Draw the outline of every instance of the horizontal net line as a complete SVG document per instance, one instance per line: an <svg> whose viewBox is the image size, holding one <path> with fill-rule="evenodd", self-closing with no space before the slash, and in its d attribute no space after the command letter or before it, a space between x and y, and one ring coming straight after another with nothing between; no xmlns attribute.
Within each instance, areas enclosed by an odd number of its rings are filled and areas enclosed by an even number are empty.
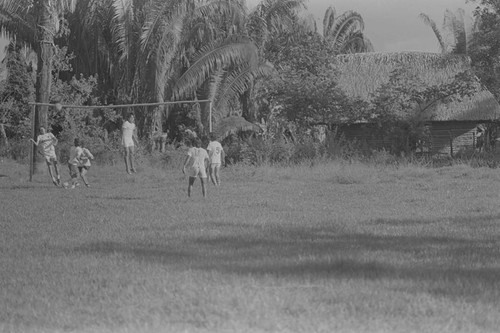
<svg viewBox="0 0 500 333"><path fill-rule="evenodd" d="M196 101L190 100L186 101L171 101L167 102L145 103L130 104L112 105L96 105L92 106L84 105L65 105L61 104L61 108L76 108L84 109L107 108L125 108L129 107L152 106L157 106L171 104L199 103L210 102L212 100L198 100ZM29 105L32 105L56 107L58 103L52 104L53 103L48 103L30 102Z"/></svg>

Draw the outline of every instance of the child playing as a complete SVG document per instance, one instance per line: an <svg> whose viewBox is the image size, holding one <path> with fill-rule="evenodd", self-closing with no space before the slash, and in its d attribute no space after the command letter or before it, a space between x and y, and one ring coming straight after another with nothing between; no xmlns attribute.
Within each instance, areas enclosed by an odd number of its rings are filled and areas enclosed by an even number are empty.
<svg viewBox="0 0 500 333"><path fill-rule="evenodd" d="M59 172L57 154L56 156L55 147L58 142L57 138L51 133L46 131L44 127L40 127L40 135L38 135L36 143L33 139L29 139L38 147L40 144L40 153L44 156L48 169L50 175L52 179L54 185L60 185L60 176ZM54 169L54 174L51 167L52 165Z"/></svg>
<svg viewBox="0 0 500 333"><path fill-rule="evenodd" d="M209 155L210 167L210 177L214 185L220 186L220 177L219 175L221 164L224 165L225 157L225 153L220 143L216 139L216 135L212 131L209 135L210 142L207 149Z"/></svg>
<svg viewBox="0 0 500 333"><path fill-rule="evenodd" d="M91 166L90 159L94 159L94 157L88 149L83 147L83 143L78 138L74 138L74 145L70 149L70 158L68 162L71 180L70 179L71 185L64 186L74 188L79 185L77 180L79 174L80 175L86 187L91 187L86 176L87 173Z"/></svg>
<svg viewBox="0 0 500 333"><path fill-rule="evenodd" d="M188 147L189 147L185 161L182 170L183 174L186 174L186 167L188 174L189 178L188 191L188 197L190 197L193 185L197 177L199 177L201 182L202 190L203 197L206 197L206 192L207 172L209 160L208 154L206 150L201 147L201 140L197 138L193 138L194 148L190 141L188 141Z"/></svg>

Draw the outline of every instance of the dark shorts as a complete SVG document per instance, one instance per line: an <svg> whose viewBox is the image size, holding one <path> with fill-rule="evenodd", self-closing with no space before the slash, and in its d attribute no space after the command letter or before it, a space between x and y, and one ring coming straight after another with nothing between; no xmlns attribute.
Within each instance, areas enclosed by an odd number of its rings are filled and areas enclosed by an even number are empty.
<svg viewBox="0 0 500 333"><path fill-rule="evenodd" d="M68 164L70 176L72 178L76 178L78 175L78 171L79 173L77 165L69 164Z"/></svg>
<svg viewBox="0 0 500 333"><path fill-rule="evenodd" d="M87 172L90 168L90 166L78 166L78 171L81 173L83 169L87 170Z"/></svg>

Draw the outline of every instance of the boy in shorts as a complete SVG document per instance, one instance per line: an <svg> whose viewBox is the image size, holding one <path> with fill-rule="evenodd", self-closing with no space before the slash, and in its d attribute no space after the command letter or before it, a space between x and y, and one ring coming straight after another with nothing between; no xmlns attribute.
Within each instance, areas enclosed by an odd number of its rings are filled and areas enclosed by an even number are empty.
<svg viewBox="0 0 500 333"><path fill-rule="evenodd" d="M216 142L216 137L215 133L211 132L209 136L210 141L207 149L209 156L210 165L209 170L211 179L213 184L220 187L220 177L219 175L221 164L224 165L225 157L225 153L221 144L217 140Z"/></svg>
<svg viewBox="0 0 500 333"><path fill-rule="evenodd" d="M136 173L136 170L134 164L134 156L135 146L138 145L137 133L137 129L135 123L135 117L133 113L130 113L125 121L122 126L122 145L124 149L124 157L127 174Z"/></svg>
<svg viewBox="0 0 500 333"><path fill-rule="evenodd" d="M79 185L77 180L79 174L82 179L86 187L90 187L89 183L86 177L87 172L90 167L90 159L93 159L94 157L87 148L83 148L83 144L78 138L74 138L74 145L70 149L70 158L68 162L69 172L70 170L71 184L67 186L73 188Z"/></svg>
<svg viewBox="0 0 500 333"><path fill-rule="evenodd" d="M182 170L183 174L187 174L189 176L188 193L188 197L190 197L193 185L197 177L199 177L201 182L202 190L203 197L206 197L206 193L207 171L209 163L209 157L207 151L201 147L201 140L195 137L192 142L193 142L194 146L188 141L188 147L189 147L185 161Z"/></svg>
<svg viewBox="0 0 500 333"><path fill-rule="evenodd" d="M31 140L37 147L40 145L40 153L44 156L48 169L50 175L52 179L54 185L60 185L60 176L59 172L57 156L55 151L55 147L58 142L57 138L51 133L46 131L45 127L40 127L40 134L37 138L37 141ZM54 169L54 174L51 167L52 165Z"/></svg>

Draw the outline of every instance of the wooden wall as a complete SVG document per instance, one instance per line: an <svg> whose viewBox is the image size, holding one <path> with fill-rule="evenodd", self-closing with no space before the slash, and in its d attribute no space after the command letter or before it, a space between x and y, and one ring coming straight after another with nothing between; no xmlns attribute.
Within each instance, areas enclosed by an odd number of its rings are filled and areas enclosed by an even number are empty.
<svg viewBox="0 0 500 333"><path fill-rule="evenodd" d="M473 121L437 121L427 123L430 133L430 141L423 143L417 148L417 152L435 154L444 154L449 155L454 154L461 150L470 149L474 149L476 141L475 138L476 128L479 122ZM347 140L355 140L359 143L371 149L383 149L390 150L394 143L384 135L380 127L375 124L369 123L353 124L340 126L339 131Z"/></svg>

